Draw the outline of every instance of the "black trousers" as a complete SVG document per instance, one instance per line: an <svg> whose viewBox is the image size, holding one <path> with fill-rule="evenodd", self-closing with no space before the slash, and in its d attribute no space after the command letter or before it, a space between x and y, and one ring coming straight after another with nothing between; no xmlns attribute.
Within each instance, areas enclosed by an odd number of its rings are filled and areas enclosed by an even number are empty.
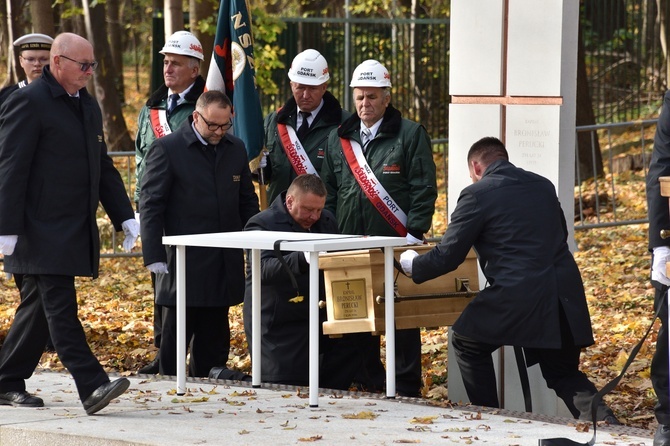
<svg viewBox="0 0 670 446"><path fill-rule="evenodd" d="M23 278L23 274L13 274L13 277L18 290L21 291L22 284ZM53 349L53 343L51 339L50 335L48 335L46 343L46 348L49 349Z"/></svg>
<svg viewBox="0 0 670 446"><path fill-rule="evenodd" d="M77 314L78 309L74 284L74 277L55 275L23 275L21 294L21 301L18 307L12 324L0 352L0 392L17 391L25 391L25 380L31 376L39 362L47 339L50 334L57 353L61 361L73 377L82 402L98 387L109 382L108 376L92 352L87 342L83 328Z"/></svg>
<svg viewBox="0 0 670 446"><path fill-rule="evenodd" d="M228 359L228 354L230 347L229 307L186 307L186 348L190 347L189 377L208 377L210 370L214 367L225 367ZM162 375L176 375L177 358L176 353L177 338L176 306L162 306L163 315L162 338L159 350L159 370Z"/></svg>
<svg viewBox="0 0 670 446"><path fill-rule="evenodd" d="M396 391L400 394L406 396L420 396L422 386L421 363L421 337L419 328L396 330L396 343L395 347L396 363ZM362 351L364 367L355 379L365 386L366 390L375 391L384 390L386 373L380 358L380 336L371 336L362 346Z"/></svg>
<svg viewBox="0 0 670 446"><path fill-rule="evenodd" d="M655 352L651 364L651 381L657 396L657 404L655 407L655 413L658 423L666 425L670 424L669 366L668 347L668 322L667 299L666 293L669 288L655 284L656 288L654 307L655 312L659 305L663 305L659 314L661 325L657 337Z"/></svg>
<svg viewBox="0 0 670 446"><path fill-rule="evenodd" d="M563 347L559 349L524 349L527 358L532 358L532 363L539 363L542 374L546 381L549 388L555 391L558 397L562 399L573 416L585 420L591 420L591 401L597 390L584 373L579 370L580 347L575 346L569 333L563 333ZM468 397L472 404L491 407L499 407L496 378L491 354L502 345L484 343L453 333L452 343ZM614 415L607 405L601 401L597 413L597 420L603 420L607 415Z"/></svg>
<svg viewBox="0 0 670 446"><path fill-rule="evenodd" d="M153 316L154 320L153 326L154 332L154 347L160 348L162 334L163 314L162 306L156 303L156 294L155 287L156 275L152 272L150 275L152 284L152 288L154 296Z"/></svg>

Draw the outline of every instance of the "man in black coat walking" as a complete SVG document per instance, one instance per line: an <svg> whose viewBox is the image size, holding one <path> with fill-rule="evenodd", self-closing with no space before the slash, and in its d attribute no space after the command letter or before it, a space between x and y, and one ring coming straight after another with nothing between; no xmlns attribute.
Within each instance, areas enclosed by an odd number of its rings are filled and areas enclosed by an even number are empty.
<svg viewBox="0 0 670 446"><path fill-rule="evenodd" d="M37 366L49 333L59 358L72 375L87 414L96 413L129 388L129 380L122 378L112 382L89 348L81 323L77 317L77 300L73 276L97 276L99 265L99 236L95 218L98 204L102 204L117 230L125 232L124 248L129 251L135 243L139 228L121 178L107 152L103 134L102 115L99 107L85 87L97 65L91 43L76 34L64 33L56 37L51 48L50 65L44 68L42 77L11 94L0 109L0 253L5 254L5 271L23 275L20 304L0 354L0 404L24 407L41 407L43 400L26 392L25 383Z"/></svg>
<svg viewBox="0 0 670 446"><path fill-rule="evenodd" d="M654 310L660 308L659 317L662 323L657 336L656 347L651 365L651 381L657 397L657 404L655 408L655 415L659 425L655 434L653 446L670 446L670 388L669 383L670 375L668 351L668 292L670 281L666 274L666 264L670 259L670 239L660 237L661 230L670 230L670 211L667 197L661 196L659 178L665 176L670 176L670 90L664 95L662 111L659 117L655 136L652 156L647 177L646 192L647 196L649 223L649 249L652 254L651 282L655 289Z"/></svg>
<svg viewBox="0 0 670 446"><path fill-rule="evenodd" d="M261 358L251 358L261 361L262 381L293 385L309 385L309 273L308 253L298 252L281 252L286 267L273 251L263 250L261 256ZM324 209L327 191L320 178L312 174L301 174L292 181L287 191L282 192L272 203L270 207L250 219L244 230L276 231L305 233L307 239L310 233L338 233L337 221L332 213ZM361 365L359 348L354 342L354 336L348 335L338 339L325 337L321 332L319 350L319 381L322 387L347 390ZM252 325L251 268L248 264L244 309L244 323L248 345L252 343ZM325 319L325 308L320 313L320 333ZM299 290L293 287L290 275L294 276ZM320 282L320 294L325 295L322 277ZM298 293L303 299L296 299Z"/></svg>
<svg viewBox="0 0 670 446"><path fill-rule="evenodd" d="M566 222L553 184L545 178L512 165L502 141L488 136L473 144L468 154L468 164L473 184L462 191L446 232L439 245L420 257L415 251L407 251L401 255L401 266L418 284L455 270L465 259L473 246L488 284L468 305L453 326L453 345L468 396L473 404L499 408L494 368L491 353L503 345L523 347L528 366L538 362L548 386L563 400L574 417L591 420L591 401L597 389L579 369L580 349L594 343L586 299L580 272L568 247ZM612 424L619 424L611 410L601 401L597 417Z"/></svg>
<svg viewBox="0 0 670 446"><path fill-rule="evenodd" d="M198 97L194 113L174 133L155 140L147 154L140 198L141 217L141 233L145 266L156 275L157 303L163 307L163 337L159 350L159 368L162 375L176 375L176 248L162 245L162 236L241 231L249 218L259 212L258 199L253 186L244 143L238 138L226 133L231 126L232 106L228 97L220 91L210 90ZM191 344L190 376L207 377L212 368L226 365L230 343L228 314L229 306L242 303L244 291L244 252L238 249L187 247L186 252L186 338Z"/></svg>

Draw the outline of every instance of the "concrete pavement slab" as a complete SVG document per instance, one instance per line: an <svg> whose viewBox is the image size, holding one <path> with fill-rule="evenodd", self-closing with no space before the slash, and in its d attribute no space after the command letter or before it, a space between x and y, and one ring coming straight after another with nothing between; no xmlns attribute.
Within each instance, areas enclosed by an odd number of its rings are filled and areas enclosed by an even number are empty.
<svg viewBox="0 0 670 446"><path fill-rule="evenodd" d="M67 372L38 371L27 382L27 390L44 399L45 407L36 409L0 406L0 446L30 446L37 445L60 446L108 446L257 445L261 444L290 445L313 443L320 445L388 445L402 443L413 443L433 445L470 444L536 446L541 438L566 437L583 443L591 439L592 431L580 433L575 420L469 406L439 407L421 399L388 399L381 395L323 390L316 408L309 407L307 388L265 385L256 389L246 382L200 379L188 379L188 392L182 396L176 395L175 377L128 376L132 384L125 394L94 416L87 416L79 400L73 380ZM651 445L654 432L622 426L604 426L598 428L597 445ZM590 427L587 422L579 427Z"/></svg>

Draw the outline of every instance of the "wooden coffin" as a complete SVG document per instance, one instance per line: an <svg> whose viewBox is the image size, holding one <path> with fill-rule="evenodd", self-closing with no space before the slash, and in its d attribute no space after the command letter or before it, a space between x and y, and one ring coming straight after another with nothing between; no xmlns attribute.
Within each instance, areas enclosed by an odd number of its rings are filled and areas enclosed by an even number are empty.
<svg viewBox="0 0 670 446"><path fill-rule="evenodd" d="M385 331L384 272L384 255L382 249L326 253L320 256L319 265L325 277L327 320L323 325L324 334L333 335L358 332L371 332L379 334ZM455 271L419 285L414 283L411 279L394 269L395 288L397 296L395 307L396 329L423 327L451 326L479 289L477 262L475 252L471 251L462 265ZM431 249L432 245L394 247L394 255L397 261L401 253L407 249L412 249L422 254Z"/></svg>

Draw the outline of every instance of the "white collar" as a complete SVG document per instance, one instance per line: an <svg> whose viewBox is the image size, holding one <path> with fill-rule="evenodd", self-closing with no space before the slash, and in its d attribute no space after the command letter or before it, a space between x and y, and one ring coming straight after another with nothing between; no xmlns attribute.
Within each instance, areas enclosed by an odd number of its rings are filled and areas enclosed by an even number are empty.
<svg viewBox="0 0 670 446"><path fill-rule="evenodd" d="M368 128L364 125L362 121L361 122L361 129L360 127L361 132L366 128L370 130L370 135L371 133L370 139L374 139L380 127L383 120L383 118L382 118L370 127Z"/></svg>

